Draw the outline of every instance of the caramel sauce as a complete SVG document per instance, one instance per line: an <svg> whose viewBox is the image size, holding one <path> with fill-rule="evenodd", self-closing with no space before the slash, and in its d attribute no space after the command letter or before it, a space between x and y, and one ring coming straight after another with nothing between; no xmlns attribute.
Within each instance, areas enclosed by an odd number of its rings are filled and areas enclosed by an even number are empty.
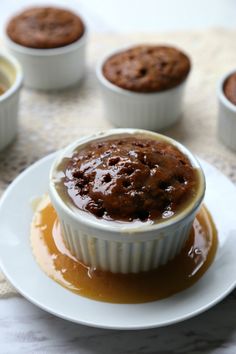
<svg viewBox="0 0 236 354"><path fill-rule="evenodd" d="M6 87L1 84L0 85L0 95L4 94L6 90Z"/></svg>
<svg viewBox="0 0 236 354"><path fill-rule="evenodd" d="M194 221L190 236L180 254L167 264L152 271L135 274L115 274L94 269L91 269L77 260L66 247L62 237L60 225L57 215L48 197L43 199L34 215L31 227L31 242L34 255L41 269L51 278L66 288L80 295L96 300L115 303L140 303L163 299L179 292L193 285L206 271L212 263L217 249L217 232L211 216L204 205Z"/></svg>

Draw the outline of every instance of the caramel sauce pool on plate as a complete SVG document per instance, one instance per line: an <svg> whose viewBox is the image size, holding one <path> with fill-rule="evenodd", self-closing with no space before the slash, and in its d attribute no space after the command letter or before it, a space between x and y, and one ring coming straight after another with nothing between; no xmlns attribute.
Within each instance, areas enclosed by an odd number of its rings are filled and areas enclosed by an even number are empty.
<svg viewBox="0 0 236 354"><path fill-rule="evenodd" d="M51 278L55 281L71 291L80 295L96 300L114 303L141 303L163 299L179 292L193 285L206 271L213 261L217 248L217 232L215 226L211 217L205 206L203 206L194 221L192 229L189 238L184 247L179 255L165 265L155 270L136 274L115 274L114 273L91 269L77 260L70 252L67 248L63 240L59 221L56 213L47 196L41 203L34 215L31 227L31 242L33 253L37 262L43 271Z"/></svg>

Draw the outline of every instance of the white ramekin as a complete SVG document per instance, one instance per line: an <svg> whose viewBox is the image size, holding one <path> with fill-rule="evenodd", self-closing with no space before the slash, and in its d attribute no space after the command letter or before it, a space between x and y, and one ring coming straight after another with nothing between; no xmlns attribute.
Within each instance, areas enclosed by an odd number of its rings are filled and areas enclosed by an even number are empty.
<svg viewBox="0 0 236 354"><path fill-rule="evenodd" d="M187 78L179 85L174 88L168 90L152 93L139 93L124 89L117 86L107 80L103 73L103 67L106 60L115 54L130 48L123 48L107 54L97 66L96 73L100 84L106 117L113 124L118 127L144 129L156 131L161 131L169 127L177 121L181 117L182 111L182 105Z"/></svg>
<svg viewBox="0 0 236 354"><path fill-rule="evenodd" d="M7 49L18 59L22 66L24 74L24 84L28 87L35 89L45 90L62 89L74 85L82 79L85 73L85 60L87 37L86 28L83 36L77 41L69 45L57 48L47 49L39 49L24 47L12 41L6 33L4 41Z"/></svg>
<svg viewBox="0 0 236 354"><path fill-rule="evenodd" d="M0 96L0 150L6 147L14 138L17 132L18 112L19 98L19 94L22 86L23 78L22 70L17 60L13 57L5 52L0 52L0 82L3 77L7 82L8 89Z"/></svg>
<svg viewBox="0 0 236 354"><path fill-rule="evenodd" d="M74 255L82 262L91 267L108 271L115 273L136 273L156 268L176 256L180 251L184 245L189 234L193 221L202 201L205 190L205 181L203 172L198 162L190 152L183 146L174 140L158 134L144 130L126 129L115 129L92 135L81 139L68 146L56 159L51 168L49 181L49 193L52 203L55 208L61 223L63 234L67 245ZM167 141L176 146L188 157L194 167L199 169L199 189L193 201L181 212L168 220L151 225L146 223L118 223L99 219L90 213L68 206L68 203L64 202L60 196L57 190L58 181L57 177L60 164L64 157L70 157L75 149L89 142L105 138L118 137L125 134L132 136L137 134Z"/></svg>
<svg viewBox="0 0 236 354"><path fill-rule="evenodd" d="M229 76L236 72L236 68L222 77L218 86L217 94L218 96L218 135L221 141L229 148L236 151L236 105L229 101L224 92L224 85L226 81Z"/></svg>

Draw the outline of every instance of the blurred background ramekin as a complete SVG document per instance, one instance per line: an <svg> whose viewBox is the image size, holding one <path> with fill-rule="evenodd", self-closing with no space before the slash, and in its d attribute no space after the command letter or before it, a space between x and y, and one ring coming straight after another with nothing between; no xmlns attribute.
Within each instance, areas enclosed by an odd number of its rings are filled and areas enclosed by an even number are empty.
<svg viewBox="0 0 236 354"><path fill-rule="evenodd" d="M101 60L97 66L96 72L100 85L106 118L117 127L143 129L157 131L162 131L175 123L181 117L183 106L183 97L187 81L187 77L181 84L173 88L162 91L146 93L136 92L124 89L110 82L103 73L103 67L106 61L114 55L119 53L125 49L133 48L132 46L124 48L120 48L108 54Z"/></svg>
<svg viewBox="0 0 236 354"><path fill-rule="evenodd" d="M224 85L226 81L232 74L236 72L236 69L234 69L224 75L221 79L218 86L218 90L217 95L218 93L218 135L221 141L229 148L236 151L236 107L226 96L224 92Z"/></svg>
<svg viewBox="0 0 236 354"><path fill-rule="evenodd" d="M22 66L24 74L24 82L25 86L35 89L46 90L63 89L74 85L84 78L85 72L86 49L87 39L87 30L85 25L85 30L81 38L79 38L76 42L62 47L46 49L38 49L25 47L12 41L5 32L4 39L5 45L12 55L13 55L18 59Z"/></svg>
<svg viewBox="0 0 236 354"><path fill-rule="evenodd" d="M4 149L14 138L16 136L18 123L18 114L19 96L22 85L23 80L23 76L22 69L20 65L16 59L10 55L4 52L0 52L0 84L3 84L5 88L4 93L0 97L0 150Z"/></svg>

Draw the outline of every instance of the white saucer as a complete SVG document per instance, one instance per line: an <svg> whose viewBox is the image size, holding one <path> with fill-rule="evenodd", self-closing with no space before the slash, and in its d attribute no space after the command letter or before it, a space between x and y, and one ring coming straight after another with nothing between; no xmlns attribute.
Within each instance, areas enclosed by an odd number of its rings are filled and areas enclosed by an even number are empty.
<svg viewBox="0 0 236 354"><path fill-rule="evenodd" d="M32 255L29 239L29 232L32 213L30 202L34 197L39 196L47 191L49 169L55 155L51 155L34 164L19 176L10 186L5 193L0 204L0 266L7 277L19 292L33 303L45 310L62 318L82 324L103 328L124 329L141 329L169 325L197 315L214 305L227 295L236 286L236 259L235 255L236 243L236 219L235 215L236 203L236 188L226 177L208 163L201 161L207 180L207 190L205 202L213 216L219 233L219 247L216 258L213 264L203 277L192 287L176 295L164 300L141 304L128 305L104 303L88 299L75 294L67 290L46 276L37 265Z"/></svg>

